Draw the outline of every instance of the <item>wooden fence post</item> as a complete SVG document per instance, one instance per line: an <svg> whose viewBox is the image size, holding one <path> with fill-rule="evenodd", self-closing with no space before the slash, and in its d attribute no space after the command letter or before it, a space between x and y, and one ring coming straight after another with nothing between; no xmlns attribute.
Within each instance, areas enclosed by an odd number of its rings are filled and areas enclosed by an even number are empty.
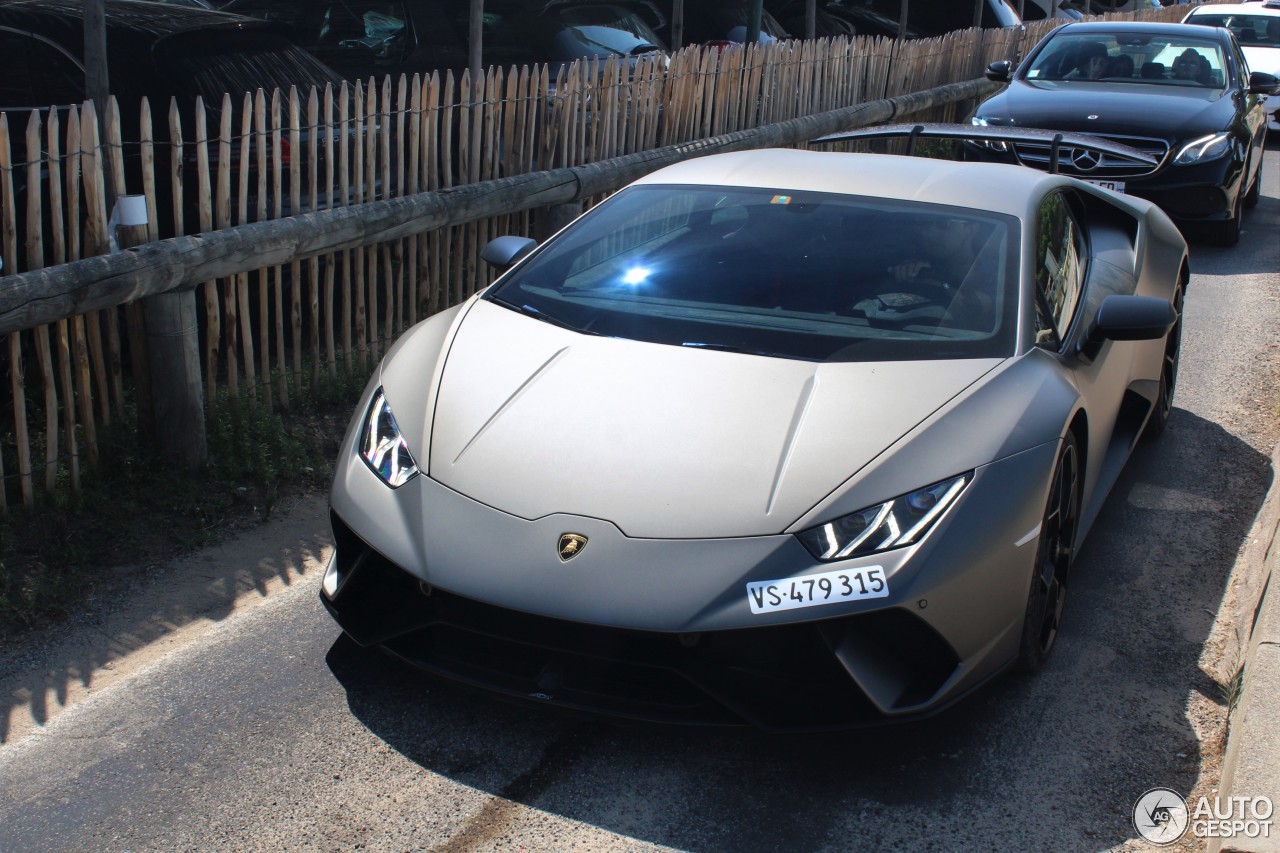
<svg viewBox="0 0 1280 853"><path fill-rule="evenodd" d="M542 243L583 213L583 205L581 201L552 205L547 208L547 215L538 219L539 228L538 241Z"/></svg>
<svg viewBox="0 0 1280 853"><path fill-rule="evenodd" d="M156 425L154 440L160 454L186 470L195 471L207 461L207 449L201 357L197 326L197 301L194 287L149 296L141 300L149 361L148 368L152 397L151 415ZM171 101L169 108L171 154L172 212L176 232L182 235L184 228L184 166L182 130L176 102ZM149 197L153 197L153 157L148 146L144 151L144 185ZM148 238L155 239L157 226L156 218L149 215ZM147 112L143 112L144 137L151 137Z"/></svg>
<svg viewBox="0 0 1280 853"><path fill-rule="evenodd" d="M199 346L196 297L194 289L182 289L145 297L145 320L150 351L151 378L155 402L155 419L162 426L155 434L160 454L188 471L199 470L207 460L207 445Z"/></svg>

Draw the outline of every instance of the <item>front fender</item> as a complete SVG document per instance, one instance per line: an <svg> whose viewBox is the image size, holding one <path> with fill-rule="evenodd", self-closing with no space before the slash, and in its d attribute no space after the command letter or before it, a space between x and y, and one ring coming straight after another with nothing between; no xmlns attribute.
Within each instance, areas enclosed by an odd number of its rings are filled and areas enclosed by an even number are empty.
<svg viewBox="0 0 1280 853"><path fill-rule="evenodd" d="M858 510L961 472L978 468L1059 439L1080 404L1080 393L1054 355L1035 348L1024 355L1008 360L948 403L869 463L787 529L794 532Z"/></svg>

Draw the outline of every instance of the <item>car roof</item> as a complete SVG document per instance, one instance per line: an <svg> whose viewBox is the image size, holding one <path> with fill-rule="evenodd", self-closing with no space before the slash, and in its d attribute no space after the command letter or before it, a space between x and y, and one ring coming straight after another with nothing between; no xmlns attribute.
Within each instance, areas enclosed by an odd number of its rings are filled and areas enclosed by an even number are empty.
<svg viewBox="0 0 1280 853"><path fill-rule="evenodd" d="M638 185L704 185L823 192L959 206L1024 218L1029 198L1037 198L1053 187L1069 183L1068 178L1010 164L961 162L910 156L783 149L764 149L700 157L664 168L634 182Z"/></svg>
<svg viewBox="0 0 1280 853"><path fill-rule="evenodd" d="M1188 35L1187 27L1194 27L1202 32L1194 34L1201 38L1206 37L1224 39L1230 35L1223 29L1191 24L1131 21L1087 21L1067 24L1051 32L1045 39L1068 33L1079 34L1140 33L1151 35L1164 35L1174 37ZM1215 10L1220 7L1214 5Z"/></svg>
<svg viewBox="0 0 1280 853"><path fill-rule="evenodd" d="M1202 15L1243 14L1280 17L1280 6L1253 2L1255 3L1223 4L1207 4L1193 7L1187 14L1188 17Z"/></svg>

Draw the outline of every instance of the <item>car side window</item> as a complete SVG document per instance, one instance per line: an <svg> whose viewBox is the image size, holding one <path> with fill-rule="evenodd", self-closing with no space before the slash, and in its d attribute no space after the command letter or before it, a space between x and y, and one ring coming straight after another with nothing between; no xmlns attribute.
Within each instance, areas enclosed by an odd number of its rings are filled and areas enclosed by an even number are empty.
<svg viewBox="0 0 1280 853"><path fill-rule="evenodd" d="M1036 260L1037 343L1059 348L1066 335L1078 307L1083 286L1086 251L1083 235L1064 192L1054 191L1043 200L1038 211L1035 242Z"/></svg>
<svg viewBox="0 0 1280 853"><path fill-rule="evenodd" d="M1250 71L1247 59L1238 43L1233 43L1232 49L1235 60L1236 74L1238 81L1235 85L1238 87L1247 89L1250 73Z"/></svg>
<svg viewBox="0 0 1280 853"><path fill-rule="evenodd" d="M329 4L318 34L315 49L320 57L339 68L348 59L371 60L378 65L394 65L403 58L407 42L408 15L403 3L393 0L343 0L343 2Z"/></svg>
<svg viewBox="0 0 1280 853"><path fill-rule="evenodd" d="M8 30L0 30L0 108L33 108L78 103L84 100L84 70L75 60L59 48L43 40Z"/></svg>

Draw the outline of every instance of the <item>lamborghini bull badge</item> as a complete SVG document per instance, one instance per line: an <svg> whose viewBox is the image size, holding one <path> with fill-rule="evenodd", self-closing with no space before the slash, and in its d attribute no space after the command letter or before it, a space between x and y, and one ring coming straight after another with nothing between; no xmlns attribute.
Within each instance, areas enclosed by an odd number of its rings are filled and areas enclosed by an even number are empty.
<svg viewBox="0 0 1280 853"><path fill-rule="evenodd" d="M563 533L559 539L558 546L558 551L559 557L562 562L566 562L574 558L584 550L588 540L585 536L573 533Z"/></svg>

